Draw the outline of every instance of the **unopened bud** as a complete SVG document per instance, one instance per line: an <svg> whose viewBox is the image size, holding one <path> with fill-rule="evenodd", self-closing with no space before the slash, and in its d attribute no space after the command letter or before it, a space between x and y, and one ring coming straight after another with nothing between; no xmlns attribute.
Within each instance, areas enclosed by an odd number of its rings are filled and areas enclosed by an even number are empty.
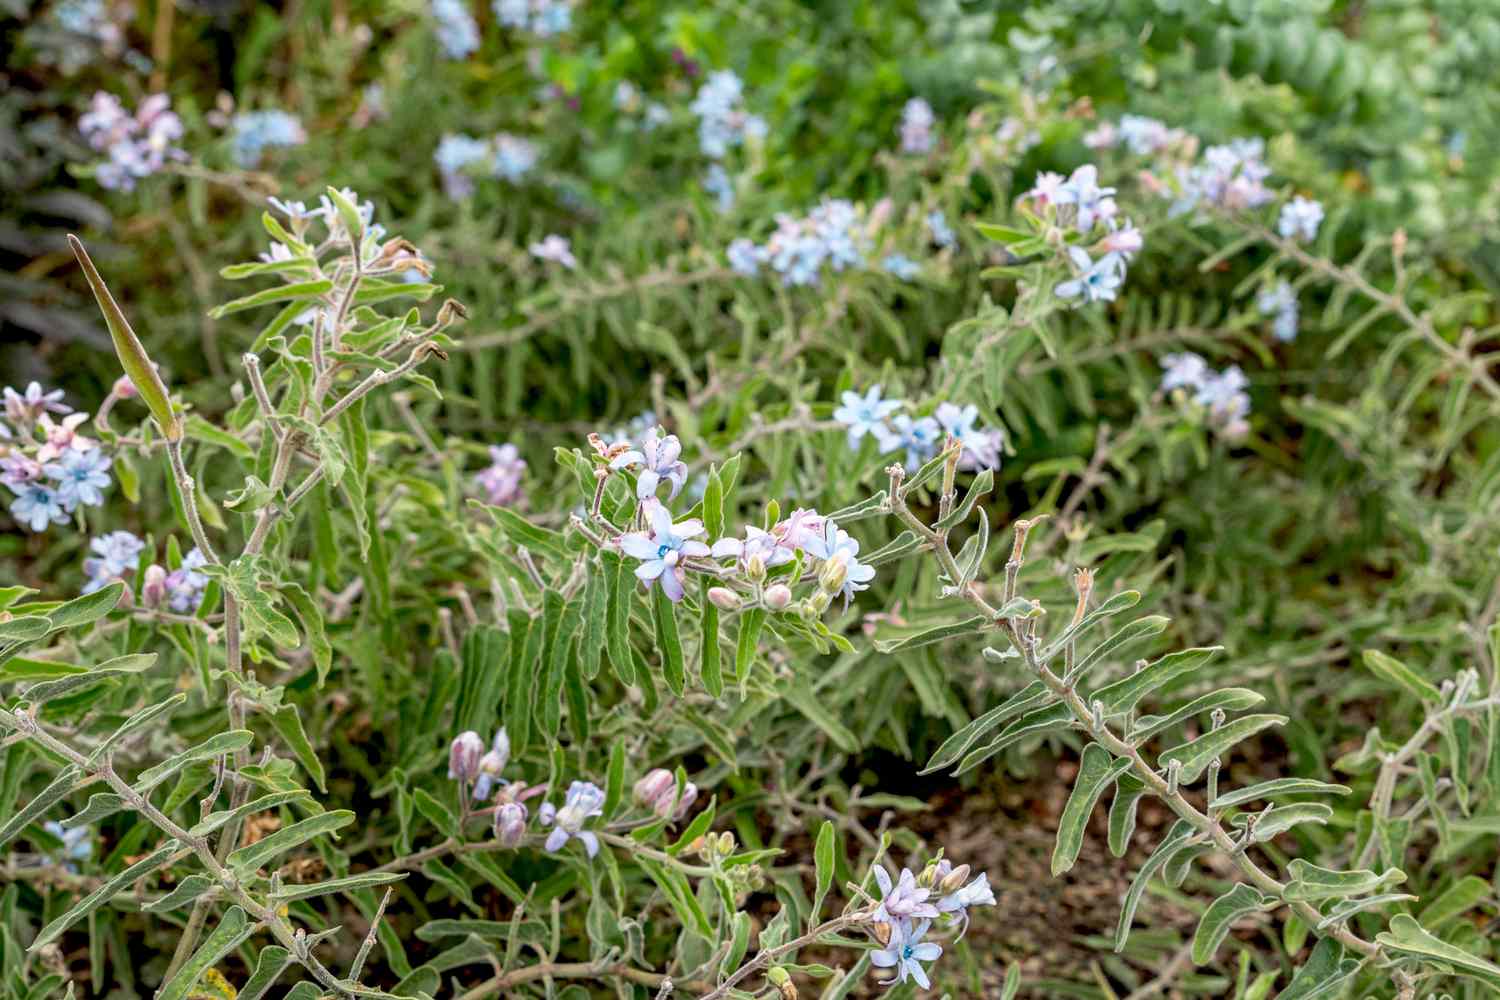
<svg viewBox="0 0 1500 1000"><path fill-rule="evenodd" d="M839 557L826 561L819 575L819 583L822 589L830 593L838 593L843 589L848 576L848 569L844 560Z"/></svg>
<svg viewBox="0 0 1500 1000"><path fill-rule="evenodd" d="M676 782L672 773L663 768L657 768L650 771L635 783L633 790L634 801L640 806L655 810L659 800L665 797L670 801Z"/></svg>
<svg viewBox="0 0 1500 1000"><path fill-rule="evenodd" d="M827 591L821 590L808 597L804 604L804 609L809 617L817 617L823 614L831 604L832 597Z"/></svg>
<svg viewBox="0 0 1500 1000"><path fill-rule="evenodd" d="M890 942L892 934L892 928L888 923L882 922L875 922L868 925L868 929L871 935L883 948L888 946Z"/></svg>
<svg viewBox="0 0 1500 1000"><path fill-rule="evenodd" d="M778 611L785 609L789 604L792 598L791 588L784 584L775 584L765 589L763 596L763 602L768 609Z"/></svg>
<svg viewBox="0 0 1500 1000"><path fill-rule="evenodd" d="M448 777L453 780L472 781L478 776L482 758L485 754L484 743L476 731L465 731L453 740L450 746Z"/></svg>
<svg viewBox="0 0 1500 1000"><path fill-rule="evenodd" d="M136 387L129 377L122 375L114 383L112 387L112 394L119 399L129 399L135 397L137 393Z"/></svg>
<svg viewBox="0 0 1500 1000"><path fill-rule="evenodd" d="M725 587L713 587L708 590L708 598L716 607L726 611L733 611L740 607L742 599L732 590Z"/></svg>
<svg viewBox="0 0 1500 1000"><path fill-rule="evenodd" d="M948 895L960 889L968 880L971 870L969 864L963 864L953 869L937 884L940 895Z"/></svg>
<svg viewBox="0 0 1500 1000"><path fill-rule="evenodd" d="M718 850L720 854L726 856L732 854L736 847L736 840L732 833L726 831L719 834L718 841Z"/></svg>
<svg viewBox="0 0 1500 1000"><path fill-rule="evenodd" d="M524 805L516 802L506 802L495 811L494 829L495 835L502 846L509 848L517 847L524 841L528 811Z"/></svg>
<svg viewBox="0 0 1500 1000"><path fill-rule="evenodd" d="M151 608L155 608L161 605L166 598L167 592L166 578L168 574L164 567L153 563L145 570L141 591L141 600L144 606Z"/></svg>
<svg viewBox="0 0 1500 1000"><path fill-rule="evenodd" d="M750 580L757 583L763 581L766 577L767 569L764 558L757 553L750 555L746 561L746 573Z"/></svg>
<svg viewBox="0 0 1500 1000"><path fill-rule="evenodd" d="M935 861L929 863L920 874L917 878L916 883L919 888L931 889L935 886L939 879L939 863Z"/></svg>
<svg viewBox="0 0 1500 1000"><path fill-rule="evenodd" d="M691 782L686 783L683 787L680 797L677 798L675 811L673 805L675 794L675 778L673 784L669 786L665 792L657 798L653 808L656 814L661 817L665 817L670 813L673 819L680 819L696 800L698 796L698 788Z"/></svg>

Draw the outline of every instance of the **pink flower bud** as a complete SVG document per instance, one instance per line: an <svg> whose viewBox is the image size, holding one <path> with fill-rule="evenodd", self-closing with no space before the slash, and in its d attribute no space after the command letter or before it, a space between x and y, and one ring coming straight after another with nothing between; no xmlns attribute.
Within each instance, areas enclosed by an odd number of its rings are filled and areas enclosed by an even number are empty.
<svg viewBox="0 0 1500 1000"><path fill-rule="evenodd" d="M765 589L763 596L763 602L767 608L777 611L782 610L788 606L792 598L792 592L786 584L775 584Z"/></svg>
<svg viewBox="0 0 1500 1000"><path fill-rule="evenodd" d="M129 399L137 396L137 390L134 384L128 376L121 375L114 383L112 389L112 394L119 399Z"/></svg>
<svg viewBox="0 0 1500 1000"><path fill-rule="evenodd" d="M708 598L714 605L722 610L729 611L737 610L741 603L741 599L733 590L723 587L713 587L708 590Z"/></svg>
<svg viewBox="0 0 1500 1000"><path fill-rule="evenodd" d="M473 781L479 772L481 758L485 752L484 742L476 732L466 731L454 739L450 745L448 778L456 780Z"/></svg>
<svg viewBox="0 0 1500 1000"><path fill-rule="evenodd" d="M634 799L638 805L655 810L659 801L666 796L669 805L675 790L676 780L672 773L661 767L652 770L636 782L633 789Z"/></svg>
<svg viewBox="0 0 1500 1000"><path fill-rule="evenodd" d="M505 802L495 811L494 832L501 845L508 848L518 847L525 839L528 810L524 805L516 802Z"/></svg>
<svg viewBox="0 0 1500 1000"><path fill-rule="evenodd" d="M167 595L167 571L160 565L152 564L144 572L141 590L141 598L143 605L149 608L155 608L161 605Z"/></svg>

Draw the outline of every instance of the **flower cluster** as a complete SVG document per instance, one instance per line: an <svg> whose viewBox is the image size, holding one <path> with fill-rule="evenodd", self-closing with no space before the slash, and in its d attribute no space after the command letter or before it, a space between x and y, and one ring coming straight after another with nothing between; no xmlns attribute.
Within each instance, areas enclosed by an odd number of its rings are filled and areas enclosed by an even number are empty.
<svg viewBox="0 0 1500 1000"><path fill-rule="evenodd" d="M1204 203L1231 210L1241 210L1259 207L1272 200L1273 194L1265 183L1271 169L1264 161L1264 141L1258 138L1248 138L1206 148L1199 162L1176 167L1177 192L1169 213L1174 216L1184 214Z"/></svg>
<svg viewBox="0 0 1500 1000"><path fill-rule="evenodd" d="M1281 209L1277 227L1279 234L1285 238L1307 242L1311 242L1316 236L1324 216L1324 210L1319 202L1297 195Z"/></svg>
<svg viewBox="0 0 1500 1000"><path fill-rule="evenodd" d="M197 612L209 583L209 577L201 571L209 562L199 548L195 547L184 555L178 567L170 571L158 564L149 565L143 575L141 590L141 603L150 609L164 605L173 613L186 614Z"/></svg>
<svg viewBox="0 0 1500 1000"><path fill-rule="evenodd" d="M1021 197L1050 221L1064 227L1067 238L1088 242L1069 242L1065 252L1073 277L1058 284L1054 291L1059 298L1076 300L1079 305L1101 301L1113 301L1124 282L1130 258L1143 247L1143 235L1127 220L1119 220L1114 188L1099 186L1097 167L1090 164L1077 168L1067 179L1056 173L1044 172L1038 176L1034 186Z"/></svg>
<svg viewBox="0 0 1500 1000"><path fill-rule="evenodd" d="M491 464L475 475L475 481L484 492L488 503L495 506L517 506L524 498L521 481L527 467L525 460L520 458L518 450L514 444L507 443L500 446L490 446L489 451Z"/></svg>
<svg viewBox="0 0 1500 1000"><path fill-rule="evenodd" d="M559 0L494 0L492 6L498 22L504 26L527 30L542 38L554 36L568 30L572 24L572 7L570 3Z"/></svg>
<svg viewBox="0 0 1500 1000"><path fill-rule="evenodd" d="M875 441L881 453L904 452L904 464L911 471L936 455L946 436L957 440L963 445L958 467L965 469L999 468L1005 437L1002 429L980 427L978 408L973 405L960 406L950 402L939 404L931 416L914 417L900 411L908 405L901 399L883 399L883 387L876 383L863 394L847 390L842 394L840 406L833 411L833 419L847 428L847 441L851 450L858 450L864 437L868 435Z"/></svg>
<svg viewBox="0 0 1500 1000"><path fill-rule="evenodd" d="M174 144L185 134L181 120L170 108L170 99L164 94L152 95L141 102L133 115L127 112L119 98L100 90L93 97L90 109L79 119L79 129L91 148L106 155L107 160L97 168L96 177L103 188L130 191L138 180L160 171L171 160L186 160L188 155Z"/></svg>
<svg viewBox="0 0 1500 1000"><path fill-rule="evenodd" d="M1299 316L1299 308L1296 294L1290 283L1280 279L1276 284L1261 291L1257 297L1257 308L1262 314L1273 317L1272 329L1274 337L1283 342L1295 341L1298 332Z"/></svg>
<svg viewBox="0 0 1500 1000"><path fill-rule="evenodd" d="M66 523L70 515L81 506L101 506L104 492L110 485L111 457L98 442L79 432L90 415L76 412L62 401L63 390L45 391L38 382L31 382L23 393L8 386L3 389L4 421L0 421L0 480L15 496L8 509L16 521L35 533L45 531L49 525Z"/></svg>
<svg viewBox="0 0 1500 1000"><path fill-rule="evenodd" d="M1201 356L1191 352L1183 352L1164 356L1161 362L1164 372L1160 387L1162 392L1184 400L1204 409L1212 426L1229 440L1242 437L1250 430L1247 419L1251 402L1246 390L1248 381L1241 369L1233 365L1220 372L1214 371Z"/></svg>
<svg viewBox="0 0 1500 1000"><path fill-rule="evenodd" d="M699 118L699 133L700 147L704 155L714 159L722 159L731 148L742 145L748 138L757 139L764 136L767 128L764 120L758 116L747 113L743 106L743 83L732 71L724 70L710 74L698 91L690 108Z"/></svg>
<svg viewBox="0 0 1500 1000"><path fill-rule="evenodd" d="M711 163L705 172L702 182L705 192L713 197L717 210L721 213L728 213L733 207L736 196L732 179L721 163Z"/></svg>
<svg viewBox="0 0 1500 1000"><path fill-rule="evenodd" d="M1092 149L1110 148L1123 145L1136 155L1154 155L1173 150L1188 148L1196 141L1191 135L1182 129L1170 128L1157 119L1145 116L1127 114L1121 117L1118 124L1103 122L1084 136L1084 143Z"/></svg>
<svg viewBox="0 0 1500 1000"><path fill-rule="evenodd" d="M899 129L902 153L913 155L925 155L933 149L935 141L932 131L935 120L932 108L928 102L921 98L911 98L904 106Z"/></svg>
<svg viewBox="0 0 1500 1000"><path fill-rule="evenodd" d="M433 0L431 8L432 15L436 23L436 34L440 45L449 59L464 59L478 49L480 42L478 25L464 0Z"/></svg>
<svg viewBox="0 0 1500 1000"><path fill-rule="evenodd" d="M492 826L494 834L502 847L517 848L525 843L530 814L524 800L548 793L548 786L508 780L501 777L510 760L511 744L504 727L497 731L488 750L478 732L467 731L454 738L449 747L448 778L460 783L461 798L477 803L489 802L493 797ZM561 807L546 801L537 809L537 825L550 829L542 845L549 853L563 850L570 840L577 840L591 859L597 855L600 845L596 832L585 828L589 820L602 815L606 794L598 785L587 781L572 781L566 792ZM698 796L698 788L687 781L679 791L673 774L660 768L651 771L634 785L634 800L653 817L682 820Z"/></svg>
<svg viewBox="0 0 1500 1000"><path fill-rule="evenodd" d="M139 557L145 546L142 540L128 531L118 530L93 538L90 543L90 555L83 560L83 568L87 578L82 593L91 593L117 580L122 580L136 569Z"/></svg>
<svg viewBox="0 0 1500 1000"><path fill-rule="evenodd" d="M869 240L858 209L850 202L840 199L826 199L804 218L781 213L777 218L777 229L762 247L747 239L738 239L730 244L727 253L731 268L749 277L757 274L763 264L767 264L781 276L784 285L803 286L819 283L825 267L835 272L863 266Z"/></svg>
<svg viewBox="0 0 1500 1000"><path fill-rule="evenodd" d="M231 121L231 136L232 154L236 163L243 168L250 169L259 165L265 150L273 148L289 148L301 145L307 140L307 134L298 118L278 108L237 113Z"/></svg>
<svg viewBox="0 0 1500 1000"><path fill-rule="evenodd" d="M924 964L941 957L943 949L937 943L924 940L935 923L942 929L957 929L960 937L967 926L969 908L980 905L996 905L996 900L985 872L971 879L969 865L954 866L944 859L929 864L919 877L905 868L894 881L882 865L876 864L872 870L882 896L870 929L881 947L870 954L871 965L892 971L882 985L893 985L911 980L924 990L931 986Z"/></svg>
<svg viewBox="0 0 1500 1000"><path fill-rule="evenodd" d="M62 842L62 856L49 856L45 859L50 863L61 866L73 873L79 872L77 862L89 860L93 854L93 831L87 826L64 827L59 821L48 821L43 824L44 829Z"/></svg>
<svg viewBox="0 0 1500 1000"><path fill-rule="evenodd" d="M474 188L472 168L490 163L494 154L491 143L465 134L447 134L442 137L434 154L434 160L439 170L444 192L451 200L462 200L472 195Z"/></svg>

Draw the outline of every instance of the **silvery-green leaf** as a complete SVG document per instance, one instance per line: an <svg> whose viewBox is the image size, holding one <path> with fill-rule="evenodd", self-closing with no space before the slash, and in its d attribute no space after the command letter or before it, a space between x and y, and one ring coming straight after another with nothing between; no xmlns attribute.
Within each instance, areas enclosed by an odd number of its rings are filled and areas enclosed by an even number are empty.
<svg viewBox="0 0 1500 1000"><path fill-rule="evenodd" d="M211 876L199 872L187 876L179 881L170 892L142 907L144 911L152 913L166 912L186 906L206 894L217 890L219 883Z"/></svg>
<svg viewBox="0 0 1500 1000"><path fill-rule="evenodd" d="M1152 877L1179 851L1187 847L1194 830L1186 821L1178 820L1163 840L1146 860L1133 879L1124 896L1114 939L1114 949L1117 953L1123 950L1129 935L1135 913Z"/></svg>
<svg viewBox="0 0 1500 1000"><path fill-rule="evenodd" d="M367 872L316 883L301 884L284 886L275 896L278 901L286 902L383 885L400 881L407 877L405 873L395 873Z"/></svg>
<svg viewBox="0 0 1500 1000"><path fill-rule="evenodd" d="M1248 689L1228 688L1206 694L1164 716L1141 716L1131 728L1128 735L1129 740L1137 745L1158 733L1190 719L1218 709L1228 712L1240 711L1259 706L1264 700L1264 696Z"/></svg>
<svg viewBox="0 0 1500 1000"><path fill-rule="evenodd" d="M203 974L246 940L257 928L247 917L244 910L237 905L227 910L219 923L193 954L161 988L154 1000L185 1000Z"/></svg>
<svg viewBox="0 0 1500 1000"><path fill-rule="evenodd" d="M0 846L3 846L30 824L80 786L85 780L76 766L68 765L40 792L10 817L0 828Z"/></svg>
<svg viewBox="0 0 1500 1000"><path fill-rule="evenodd" d="M1390 869L1383 873L1364 870L1343 871L1321 867L1299 858L1288 862L1290 881L1283 895L1285 899L1313 901L1365 894L1387 885L1399 884L1406 879L1405 873L1397 869Z"/></svg>
<svg viewBox="0 0 1500 1000"><path fill-rule="evenodd" d="M1210 808L1217 810L1239 805L1252 801L1273 799L1284 795L1309 794L1349 795L1351 791L1350 787L1304 778L1280 778L1258 783L1221 794L1210 803Z"/></svg>
<svg viewBox="0 0 1500 1000"><path fill-rule="evenodd" d="M155 869L179 848L179 841L169 839L144 858L113 876L43 928L28 948L28 952L35 953L59 937L71 926L105 903L131 883Z"/></svg>
<svg viewBox="0 0 1500 1000"><path fill-rule="evenodd" d="M1425 961L1439 963L1453 968L1458 974L1476 979L1493 989L1500 990L1500 967L1437 937L1422 927L1417 919L1407 914L1396 914L1390 921L1389 930L1378 935L1375 941L1388 950L1417 957Z"/></svg>
<svg viewBox="0 0 1500 1000"><path fill-rule="evenodd" d="M170 757L138 775L133 787L136 792L144 795L189 764L204 760L211 760L248 747L254 741L254 734L247 730L231 730L214 736L204 742Z"/></svg>
<svg viewBox="0 0 1500 1000"><path fill-rule="evenodd" d="M1192 959L1195 965L1202 965L1211 960L1236 921L1249 914L1258 912L1275 900L1248 884L1240 883L1216 899L1204 912L1197 927L1192 946Z"/></svg>
<svg viewBox="0 0 1500 1000"><path fill-rule="evenodd" d="M1076 861L1081 849L1086 826L1093 809L1104 790L1131 766L1131 758L1117 758L1099 743L1089 743L1083 750L1074 784L1059 821L1051 868L1054 877L1071 869Z"/></svg>
<svg viewBox="0 0 1500 1000"><path fill-rule="evenodd" d="M1165 768L1176 761L1182 764L1181 781L1189 783L1197 781L1212 762L1218 759L1232 747L1251 736L1270 727L1284 725L1288 720L1286 716L1271 714L1257 714L1236 719L1189 742L1172 748L1162 753L1159 758L1159 766Z"/></svg>
<svg viewBox="0 0 1500 1000"><path fill-rule="evenodd" d="M927 774L945 768L959 759L981 738L1000 724L1035 707L1051 697L1045 685L1040 681L1034 681L999 705L975 719L944 741L920 773Z"/></svg>
<svg viewBox="0 0 1500 1000"><path fill-rule="evenodd" d="M144 671L153 665L158 657L155 653L128 654L110 659L90 668L87 673L75 674L35 684L23 691L23 697L30 702L37 704L102 683Z"/></svg>

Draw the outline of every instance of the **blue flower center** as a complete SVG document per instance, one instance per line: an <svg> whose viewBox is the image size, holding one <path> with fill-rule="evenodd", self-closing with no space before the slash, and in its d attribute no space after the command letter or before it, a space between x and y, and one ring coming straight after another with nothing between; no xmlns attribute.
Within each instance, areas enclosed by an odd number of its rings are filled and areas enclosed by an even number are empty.
<svg viewBox="0 0 1500 1000"><path fill-rule="evenodd" d="M658 549L658 558L664 558L666 554L672 550L672 545L663 543Z"/></svg>

